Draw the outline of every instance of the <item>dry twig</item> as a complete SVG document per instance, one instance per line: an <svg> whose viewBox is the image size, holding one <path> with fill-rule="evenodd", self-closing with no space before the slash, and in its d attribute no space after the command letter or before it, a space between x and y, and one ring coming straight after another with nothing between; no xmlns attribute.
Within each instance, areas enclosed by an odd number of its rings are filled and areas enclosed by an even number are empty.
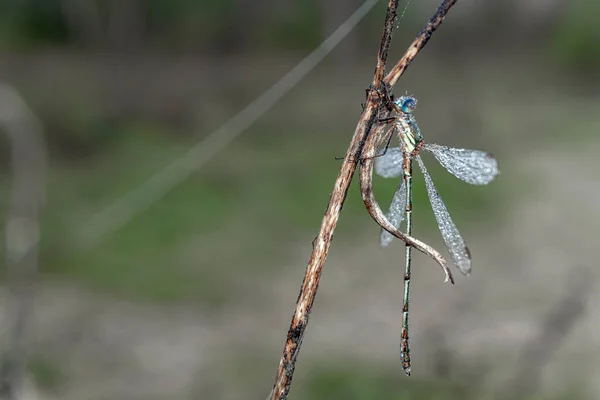
<svg viewBox="0 0 600 400"><path fill-rule="evenodd" d="M270 398L274 400L286 399L290 388L297 358L318 287L322 270L339 216L354 172L358 162L362 157L362 153L365 143L373 133L371 130L379 115L382 104L389 101L387 84L394 85L410 63L427 42L436 28L440 25L449 9L455 4L457 0L444 0L430 21L419 34L409 49L387 77L383 80L393 28L396 22L398 0L388 0L384 31L379 50L377 64L371 88L368 92L367 100L334 186L318 235L313 242L313 249L301 287L295 311L288 332L275 383ZM413 238L413 246L418 243Z"/></svg>

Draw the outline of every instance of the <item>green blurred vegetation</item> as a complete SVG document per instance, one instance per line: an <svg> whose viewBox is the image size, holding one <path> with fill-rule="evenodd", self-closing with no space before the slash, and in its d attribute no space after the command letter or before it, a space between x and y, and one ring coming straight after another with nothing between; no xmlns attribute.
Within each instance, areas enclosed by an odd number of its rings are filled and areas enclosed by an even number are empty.
<svg viewBox="0 0 600 400"><path fill-rule="evenodd" d="M50 277L75 278L92 288L126 297L154 301L195 300L216 306L233 299L229 294L235 289L236 275L250 264L265 269L254 273L268 273L274 266L271 260L285 256L291 243L318 227L340 162L332 155L344 153L344 135L334 135L339 141L322 141L323 135L302 133L286 135L284 140L271 137L270 142L278 144L273 148L259 146L261 135L274 136L263 132L251 131L214 160L214 166L201 170L128 224L88 251L78 251L78 234L92 215L186 151L191 145L188 140L176 141L168 128L139 124L125 125L108 151L85 160L60 163L51 173L49 199L43 229L43 272ZM488 190L464 184L457 191L455 178L430 161L437 186L453 214L464 226L484 217L501 187ZM368 220L355 180L344 208L342 224L336 236L348 239L357 234ZM423 183L417 179L414 195L415 203L425 205L415 208L415 217L423 221L418 230L436 230ZM383 199L390 199L398 183L394 180L376 179L377 194ZM237 245L224 253L223 244L233 240ZM9 179L3 179L2 192L7 194ZM193 250L199 254L184 257ZM193 247L186 251L186 243ZM309 153L312 161L306 162Z"/></svg>
<svg viewBox="0 0 600 400"><path fill-rule="evenodd" d="M484 378L476 375L464 383L442 378L421 379L413 377L406 379L398 369L383 368L379 365L371 365L364 363L350 363L339 365L321 363L310 368L310 372L295 388L295 398L310 400L333 399L358 400L373 399L406 400L432 399L447 400L463 400L487 398L504 398L514 400L555 400L582 399L586 398L585 391L582 387L569 388L563 392L551 396L543 395L504 397L508 393L501 393L493 395L485 392L479 385L484 383Z"/></svg>
<svg viewBox="0 0 600 400"><path fill-rule="evenodd" d="M28 367L37 385L47 391L54 391L60 389L63 384L67 381L67 377L62 369L61 364L55 361L37 354L30 357Z"/></svg>
<svg viewBox="0 0 600 400"><path fill-rule="evenodd" d="M596 73L600 67L600 47L597 45L600 40L600 26L597 22L597 16L600 12L600 2L593 0L573 0L568 2L568 6L565 13L561 15L556 30L553 34L552 50L556 60L567 67L572 67L592 73Z"/></svg>
<svg viewBox="0 0 600 400"><path fill-rule="evenodd" d="M355 365L344 367L325 367L321 365L311 370L310 374L303 384L298 386L298 398L315 400L326 399L340 399L353 400L376 399L405 400L428 399L463 399L476 398L469 395L469 388L451 381L441 379L423 380L415 378L407 379L397 376L401 371L385 369L375 366L359 368Z"/></svg>
<svg viewBox="0 0 600 400"><path fill-rule="evenodd" d="M92 216L186 152L200 140L169 121L127 115L109 116L75 86L63 90L59 101L48 100L37 108L48 130L49 145L52 156L48 202L43 224L42 269L45 278L70 281L115 297L158 303L189 302L216 309L239 302L251 276L259 279L279 271L283 266L273 260L287 260L299 242L308 248L320 222L341 161L334 159L345 152L349 133L338 129L311 131L290 124L283 136L277 127L258 123L200 170L122 228L89 250L80 250L79 235ZM136 2L144 22L130 48L161 52L165 50L209 54L237 54L241 52L305 52L317 46L324 36L321 7L316 0L294 3L287 11L265 9L263 19L243 26L244 14L235 14L234 0L175 1L151 0ZM399 371L359 364L313 368L295 390L299 399L475 399L481 393L465 383L442 379L423 380L398 378ZM83 53L99 50L121 50L118 38L127 30L109 38L103 30L98 37L80 35L66 17L59 0L0 1L0 50L17 53L59 48ZM490 226L509 209L508 199L518 190L523 197L535 182L523 182L520 172L503 165L502 174L495 184L482 188L459 182L429 157L424 156L437 187L461 229L485 220ZM600 64L600 26L593 21L600 9L596 0L579 0L570 2L544 36L549 59L567 67L595 72ZM353 238L370 234L376 243L378 230L365 211L354 179L335 238L352 243ZM552 140L565 138L561 125L583 132L571 146L580 146L585 132L596 132L597 120L567 112L542 112L555 128L544 133ZM34 354L30 368L38 385L51 391L67 380L62 369L50 359ZM414 192L416 235L437 231L423 183L417 173ZM499 132L518 131L521 121L514 118L512 109L492 111ZM97 18L103 28L107 26L118 2L95 1ZM378 199L391 199L398 181L374 178ZM373 13L359 30L378 40L381 14ZM0 206L6 209L10 179L8 169L3 169L0 185ZM408 10L400 29L418 26L422 21ZM552 399L584 398L575 390ZM314 90L306 101L319 101L319 92ZM235 87L226 96L238 95ZM566 113L571 119L564 123Z"/></svg>
<svg viewBox="0 0 600 400"><path fill-rule="evenodd" d="M130 116L109 117L77 87L68 87L62 92L60 102L47 101L39 108L49 132L48 137L54 165L50 178L49 203L43 228L43 272L52 277L74 278L102 291L153 301L195 300L216 306L226 302L237 281L236 274L248 264L263 266L265 274L274 266L266 261L284 256L290 249L280 243L283 235L291 242L318 226L340 162L334 159L345 151L347 136L341 132L308 132L292 128L282 136L272 128L254 127L204 168L113 235L88 252L77 252L76 234L86 219L171 162L196 143L196 139L181 134L181 129L165 121L144 119ZM152 1L135 2L145 20L143 45L158 49L189 48L188 39L193 36L195 49L211 49L212 43L225 43L229 21L236 21L234 1ZM0 3L0 48L33 51L49 46L80 46L92 50L107 43L80 43L76 33L72 31L59 0L25 0ZM295 4L292 10L266 13L269 24L261 24L250 35L270 51L310 49L321 41L319 3L312 1ZM437 187L459 225L466 226L481 219L493 220L487 212L493 202L496 215L502 215L504 205L494 201L507 189L509 179L501 179L497 184L482 188L460 183L434 162L428 162ZM556 25L554 54L573 64L593 64L600 53L600 48L594 44L598 27L589 20L598 8L598 2L581 0L570 3ZM344 211L341 227L336 236L352 238L368 220L354 181ZM416 179L415 196L415 217L424 222L416 229L436 230L422 180ZM390 199L396 187L396 181L375 178L379 199ZM90 1L97 5L97 16L105 23L113 11L114 2ZM186 243L203 243L196 256L186 256ZM223 252L220 245L229 241L237 242L235 250ZM497 117L504 130L513 117L501 114ZM408 11L401 26L411 25L414 13ZM7 174L0 189L6 195L9 181ZM379 34L379 27L372 30L368 20L365 29ZM165 274L165 264L173 268Z"/></svg>
<svg viewBox="0 0 600 400"><path fill-rule="evenodd" d="M0 48L11 50L31 50L45 45L62 46L78 45L108 47L116 43L105 37L106 32L95 32L100 36L93 39L81 37L76 21L72 21L73 15L79 13L82 24L91 23L106 28L112 18L120 18L123 8L125 17L142 18L143 23L136 35L143 35L143 46L175 50L189 48L215 51L220 53L228 47L246 39L242 37L232 37L241 35L251 37L255 48L264 48L293 50L314 48L322 39L317 25L319 20L319 3L315 0L286 5L285 9L272 5L257 6L265 15L255 14L263 20L248 26L244 20L248 15L248 7L255 8L254 4L233 0L173 1L157 0L131 1L129 6L121 7L118 2L87 0L80 0L80 6L74 7L71 16L65 15L65 11L73 2L57 0L23 0L0 3ZM247 26L252 29L244 30Z"/></svg>
<svg viewBox="0 0 600 400"><path fill-rule="evenodd" d="M126 42L145 49L156 49L172 51L196 51L224 54L234 51L307 51L318 45L323 38L328 12L334 10L333 21L345 19L359 4L359 0L328 9L315 0L287 4L282 6L264 1L254 3L242 0L204 0L200 1L182 0L174 1L156 0L134 1L123 7L119 2L104 0L81 0L79 6L73 7L74 2L63 0L22 0L0 2L0 49L20 51L28 51L47 46L77 46L86 48L117 49ZM600 38L600 27L594 22L600 6L596 0L573 0L557 6L555 15L551 14L548 21L540 26L543 32L535 36L550 46L550 61L595 72L600 64L600 49L596 44ZM490 24L501 30L506 29L506 37L520 30L515 13L520 10L490 3L486 11L471 23L469 33ZM399 29L414 32L422 24L420 12L425 10L423 5L409 4ZM361 35L376 39L379 32L379 18L372 12L358 29Z"/></svg>

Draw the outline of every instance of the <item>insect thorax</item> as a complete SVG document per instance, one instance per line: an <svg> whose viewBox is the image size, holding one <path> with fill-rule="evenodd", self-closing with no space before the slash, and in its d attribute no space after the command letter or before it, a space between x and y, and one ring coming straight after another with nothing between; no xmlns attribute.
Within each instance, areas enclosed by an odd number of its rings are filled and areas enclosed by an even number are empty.
<svg viewBox="0 0 600 400"><path fill-rule="evenodd" d="M404 114L406 115L399 116L397 122L398 128L398 132L400 139L404 145L406 151L411 153L422 140L422 136L419 128L413 116L409 114Z"/></svg>

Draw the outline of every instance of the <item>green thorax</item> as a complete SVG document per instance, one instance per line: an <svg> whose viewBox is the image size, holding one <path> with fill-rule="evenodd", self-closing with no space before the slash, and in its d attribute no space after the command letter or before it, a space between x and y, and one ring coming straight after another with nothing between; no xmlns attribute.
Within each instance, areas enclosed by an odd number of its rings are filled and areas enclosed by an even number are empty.
<svg viewBox="0 0 600 400"><path fill-rule="evenodd" d="M412 152L423 139L419 128L416 122L416 120L412 114L406 114L399 116L397 122L399 130L399 134L400 138L404 145L405 151Z"/></svg>

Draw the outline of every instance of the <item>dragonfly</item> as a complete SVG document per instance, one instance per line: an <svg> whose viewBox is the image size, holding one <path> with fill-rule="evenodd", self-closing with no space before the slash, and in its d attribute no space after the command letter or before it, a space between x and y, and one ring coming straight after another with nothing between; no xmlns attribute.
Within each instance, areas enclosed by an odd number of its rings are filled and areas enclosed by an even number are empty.
<svg viewBox="0 0 600 400"><path fill-rule="evenodd" d="M397 115L384 122L392 122L392 129L399 136L400 147L389 147L389 140L383 153L375 159L375 170L378 175L387 178L402 178L392 199L387 218L392 225L399 229L403 221L406 221L406 236L412 236L412 182L413 160L416 160L423 175L430 203L440 232L454 264L463 275L468 276L471 271L471 254L463 238L451 217L446 206L438 192L420 156L422 150L430 152L445 169L459 179L472 185L485 185L491 182L499 173L497 161L489 152L443 146L424 142L422 135L413 113L416 109L417 101L413 96L401 96L392 103ZM411 262L411 254L412 246L406 244L405 255L404 290L400 352L403 369L408 376L411 371L411 359L409 343L409 317ZM390 244L395 236L382 228L380 244L384 247Z"/></svg>

